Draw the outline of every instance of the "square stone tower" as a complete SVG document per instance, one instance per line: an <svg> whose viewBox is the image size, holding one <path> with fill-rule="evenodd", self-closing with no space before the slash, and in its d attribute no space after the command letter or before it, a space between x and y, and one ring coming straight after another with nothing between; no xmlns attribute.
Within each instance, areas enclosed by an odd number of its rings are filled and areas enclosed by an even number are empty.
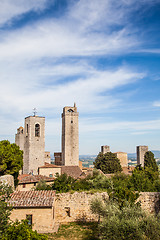
<svg viewBox="0 0 160 240"><path fill-rule="evenodd" d="M78 121L79 113L77 112L77 108L75 103L74 106L75 107L71 107L67 106L63 108L62 119L62 165L69 166L79 166L79 138Z"/></svg>
<svg viewBox="0 0 160 240"><path fill-rule="evenodd" d="M104 154L108 152L110 152L110 146L106 145L102 146L101 147L101 152Z"/></svg>
<svg viewBox="0 0 160 240"><path fill-rule="evenodd" d="M145 154L148 150L148 146L137 146L137 165L140 165L140 163L143 168L144 166L144 156Z"/></svg>
<svg viewBox="0 0 160 240"><path fill-rule="evenodd" d="M117 152L115 153L116 157L120 160L121 167L128 167L128 158L127 153L123 152Z"/></svg>
<svg viewBox="0 0 160 240"><path fill-rule="evenodd" d="M16 145L18 145L21 151L22 149L24 152L24 130L22 126L18 128L17 131L16 135L15 136L15 141Z"/></svg>
<svg viewBox="0 0 160 240"><path fill-rule="evenodd" d="M30 116L25 118L24 135L24 148L23 167L23 172L24 174L33 173L34 175L38 174L38 167L44 165L45 159L45 119L44 117L34 116Z"/></svg>

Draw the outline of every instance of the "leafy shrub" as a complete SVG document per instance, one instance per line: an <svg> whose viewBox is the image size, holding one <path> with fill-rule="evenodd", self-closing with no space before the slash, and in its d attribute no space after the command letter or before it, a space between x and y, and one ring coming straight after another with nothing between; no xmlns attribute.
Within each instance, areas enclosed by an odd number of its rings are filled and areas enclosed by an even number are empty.
<svg viewBox="0 0 160 240"><path fill-rule="evenodd" d="M99 222L99 233L100 239L117 240L121 239L130 240L130 239L135 240L139 239L140 240L150 239L159 240L160 238L160 218L153 216L148 216L141 210L140 206L136 205L131 205L127 203L121 208L119 206L116 202L112 201L107 201L103 202L98 199L94 199L91 204L91 208L92 212L100 217L102 221Z"/></svg>
<svg viewBox="0 0 160 240"><path fill-rule="evenodd" d="M33 231L31 227L28 224L27 220L22 220L21 222L17 221L11 224L10 225L7 230L2 236L2 240L47 240L48 238L47 236L40 234L37 233L37 231Z"/></svg>

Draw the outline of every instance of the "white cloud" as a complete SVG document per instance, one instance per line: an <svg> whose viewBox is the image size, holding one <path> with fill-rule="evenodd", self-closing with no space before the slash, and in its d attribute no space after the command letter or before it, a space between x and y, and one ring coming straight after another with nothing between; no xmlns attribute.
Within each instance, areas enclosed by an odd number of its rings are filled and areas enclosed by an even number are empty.
<svg viewBox="0 0 160 240"><path fill-rule="evenodd" d="M1 0L0 3L0 25L1 25L7 22L13 20L11 19L16 18L23 14L24 14L30 11L38 11L42 10L46 7L47 7L48 0Z"/></svg>

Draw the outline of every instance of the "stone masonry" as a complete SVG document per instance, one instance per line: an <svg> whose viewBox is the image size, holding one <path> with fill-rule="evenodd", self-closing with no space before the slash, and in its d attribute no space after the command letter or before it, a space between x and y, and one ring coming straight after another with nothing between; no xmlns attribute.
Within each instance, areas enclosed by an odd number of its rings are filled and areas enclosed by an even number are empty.
<svg viewBox="0 0 160 240"><path fill-rule="evenodd" d="M148 150L148 146L137 146L137 165L140 165L140 163L143 168L144 166L144 156L145 154Z"/></svg>
<svg viewBox="0 0 160 240"><path fill-rule="evenodd" d="M110 146L106 145L102 146L101 147L101 152L104 154L108 152L110 152Z"/></svg>
<svg viewBox="0 0 160 240"><path fill-rule="evenodd" d="M63 108L62 119L62 165L69 166L79 166L79 136L78 123L78 119L79 113L77 112L77 108L75 103L73 108L69 106Z"/></svg>
<svg viewBox="0 0 160 240"><path fill-rule="evenodd" d="M74 192L73 194L69 193L66 193L56 194L55 203L54 210L55 208L55 221L56 223L60 223L73 222L79 220L84 220L89 221L98 220L98 217L95 215L91 213L90 206L91 200L95 198L100 198L102 199L107 198L108 200L108 195L106 192L100 193L96 192L98 193L91 194L93 193L79 192Z"/></svg>

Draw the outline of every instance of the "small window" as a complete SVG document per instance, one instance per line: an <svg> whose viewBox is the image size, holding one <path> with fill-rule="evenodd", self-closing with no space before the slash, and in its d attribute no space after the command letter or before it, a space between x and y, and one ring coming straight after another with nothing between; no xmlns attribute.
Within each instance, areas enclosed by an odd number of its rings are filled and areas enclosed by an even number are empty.
<svg viewBox="0 0 160 240"><path fill-rule="evenodd" d="M28 135L28 123L26 126L26 132Z"/></svg>
<svg viewBox="0 0 160 240"><path fill-rule="evenodd" d="M36 186L36 183L34 183L34 186Z"/></svg>
<svg viewBox="0 0 160 240"><path fill-rule="evenodd" d="M73 123L73 120L71 120L71 123Z"/></svg>
<svg viewBox="0 0 160 240"><path fill-rule="evenodd" d="M40 137L40 125L39 124L35 124L35 137Z"/></svg>
<svg viewBox="0 0 160 240"><path fill-rule="evenodd" d="M68 112L75 112L71 109L69 109Z"/></svg>
<svg viewBox="0 0 160 240"><path fill-rule="evenodd" d="M26 219L28 220L28 225L31 226L32 226L32 215L26 215Z"/></svg>
<svg viewBox="0 0 160 240"><path fill-rule="evenodd" d="M23 182L23 188L27 187L26 186L25 182L24 184Z"/></svg>
<svg viewBox="0 0 160 240"><path fill-rule="evenodd" d="M71 217L70 212L70 207L65 207L66 212L68 217Z"/></svg>

